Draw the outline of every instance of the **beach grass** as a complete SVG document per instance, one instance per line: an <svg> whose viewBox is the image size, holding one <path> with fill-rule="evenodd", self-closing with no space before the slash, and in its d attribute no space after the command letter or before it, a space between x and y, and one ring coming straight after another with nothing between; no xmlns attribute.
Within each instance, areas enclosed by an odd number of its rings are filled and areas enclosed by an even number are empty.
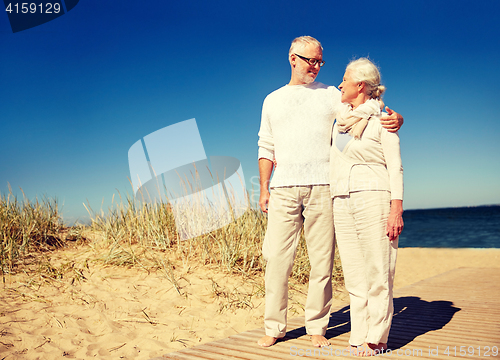
<svg viewBox="0 0 500 360"><path fill-rule="evenodd" d="M82 235L84 227L80 225L70 227L64 226L59 209L57 199L44 197L45 198L30 200L23 192L20 200L9 188L9 193L0 195L0 266L3 282L5 282L5 275L20 270L26 271L28 268L35 271L45 279L57 279L69 272L75 272L76 279L81 277L73 264L63 264L56 268L50 263L50 251L64 247L68 241L77 243L84 239Z"/></svg>
<svg viewBox="0 0 500 360"><path fill-rule="evenodd" d="M169 203L145 203L129 198L115 202L107 211L94 212L87 206L91 219L90 225L76 225L72 227L65 227L56 200L47 198L30 200L24 195L21 201L10 192L1 196L0 207L0 256L2 275L11 272L16 268L27 264L26 259L36 257L37 261L36 271L42 272L49 278L56 278L64 273L71 272L73 279L80 279L84 277L77 274L85 265L74 262L55 267L50 264L50 250L67 245L70 239L74 244L76 239L89 250L89 257L84 261L96 261L108 266L122 266L143 268L147 271L160 271L172 284L179 294L183 294L173 261L189 264L194 262L220 269L227 273L240 275L246 278L259 279L259 286L263 285L263 273L265 269L265 262L262 257L261 250L267 224L267 216L255 208L250 208L241 216L234 221L218 229L189 240L181 241L177 233L174 215ZM302 236L297 252L291 277L296 282L302 284L307 283L310 268L305 241ZM339 257L336 253L333 277L334 287L342 285L343 277ZM219 289L214 284L214 293L226 296L229 302L238 296Z"/></svg>
<svg viewBox="0 0 500 360"><path fill-rule="evenodd" d="M101 235L100 244L107 244L108 252L101 259L108 264L121 265L136 265L146 267L153 266L168 271L163 253L168 251L184 262L196 261L217 266L226 272L238 274L248 277L253 277L258 274L263 274L265 263L261 251L267 225L267 216L258 209L251 208L233 222L216 230L189 240L181 241L177 235L174 217L170 205L163 203L148 203L138 204L135 200L128 199L117 204L105 214L92 214L90 227L92 231ZM305 240L302 233L291 275L292 279L302 284L308 282L310 267ZM343 276L339 257L336 253L333 277L335 284L343 285Z"/></svg>
<svg viewBox="0 0 500 360"><path fill-rule="evenodd" d="M64 227L62 223L58 208L57 200L45 198L41 199L30 200L23 194L23 199L19 200L11 191L7 194L1 194L0 201L0 261L1 269L3 274L10 271L24 259L29 254L35 252L40 252L46 250L50 247L54 247L63 245L58 235Z"/></svg>

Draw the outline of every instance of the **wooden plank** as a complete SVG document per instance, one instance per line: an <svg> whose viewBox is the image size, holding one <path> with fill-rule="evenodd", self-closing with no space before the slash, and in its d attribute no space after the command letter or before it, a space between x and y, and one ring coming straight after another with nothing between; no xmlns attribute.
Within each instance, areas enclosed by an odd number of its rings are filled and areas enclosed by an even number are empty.
<svg viewBox="0 0 500 360"><path fill-rule="evenodd" d="M459 268L396 290L394 298L395 313L389 339L390 353L379 355L393 359L407 359L412 356L422 359L481 359L500 358L500 354L494 355L490 348L495 346L500 349L500 273L497 269ZM264 334L264 328L247 331L228 338L166 354L156 359L177 359L181 360L204 359L237 359L242 360L293 359L301 356L310 359L345 359L348 354L342 352L347 344L350 330L348 305L332 308L328 330L326 335L332 343L331 347L320 349L312 347L309 336L305 334L304 317L289 319L287 336L270 348L261 348L256 343ZM489 356L484 355L489 346ZM448 354L444 353L448 348Z"/></svg>

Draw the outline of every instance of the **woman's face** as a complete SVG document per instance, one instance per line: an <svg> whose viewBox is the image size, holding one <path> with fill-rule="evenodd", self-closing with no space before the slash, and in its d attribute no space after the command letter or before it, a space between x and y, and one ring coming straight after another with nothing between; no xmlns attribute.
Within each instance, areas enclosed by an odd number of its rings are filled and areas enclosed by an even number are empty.
<svg viewBox="0 0 500 360"><path fill-rule="evenodd" d="M350 70L347 70L344 75L342 83L338 86L341 91L341 101L344 103L348 103L352 105L353 101L358 97L359 93L359 88L358 83L353 80L350 74Z"/></svg>

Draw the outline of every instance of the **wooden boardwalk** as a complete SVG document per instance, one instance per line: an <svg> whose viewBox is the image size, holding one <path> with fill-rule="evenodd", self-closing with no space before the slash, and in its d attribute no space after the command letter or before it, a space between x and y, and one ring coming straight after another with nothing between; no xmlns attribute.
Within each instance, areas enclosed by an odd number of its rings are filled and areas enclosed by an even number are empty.
<svg viewBox="0 0 500 360"><path fill-rule="evenodd" d="M388 345L392 351L379 355L378 358L405 359L416 357L424 359L483 359L500 358L500 271L496 269L474 268L459 268L399 289L395 292L394 301L395 312ZM270 348L261 348L255 343L265 333L263 328L237 334L225 339L166 354L151 360L170 359L188 360L197 359L246 359L250 360L307 358L312 359L327 359L344 358L349 355L342 352L348 341L350 328L349 317L349 306L332 309L331 318L326 336L333 344L328 348L319 349L311 346L309 338L305 333L303 317L289 320L287 337Z"/></svg>

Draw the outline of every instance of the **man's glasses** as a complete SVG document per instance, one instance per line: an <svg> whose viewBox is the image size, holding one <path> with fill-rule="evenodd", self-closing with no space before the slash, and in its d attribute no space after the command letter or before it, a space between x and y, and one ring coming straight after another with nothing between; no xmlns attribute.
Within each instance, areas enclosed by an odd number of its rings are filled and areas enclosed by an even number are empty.
<svg viewBox="0 0 500 360"><path fill-rule="evenodd" d="M308 63L309 65L314 66L318 63L321 68L325 63L325 61L312 58L310 58L304 57L295 53L293 54L295 55Z"/></svg>

